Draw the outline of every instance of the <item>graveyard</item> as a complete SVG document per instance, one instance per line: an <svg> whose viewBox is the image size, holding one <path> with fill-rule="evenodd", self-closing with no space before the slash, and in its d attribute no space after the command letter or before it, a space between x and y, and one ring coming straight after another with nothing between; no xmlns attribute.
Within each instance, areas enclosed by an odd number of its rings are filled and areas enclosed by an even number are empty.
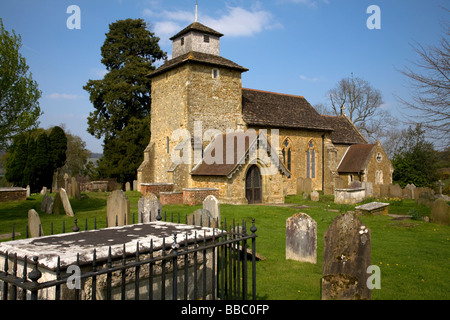
<svg viewBox="0 0 450 320"><path fill-rule="evenodd" d="M337 217L346 212L355 210L356 204L335 204L332 196L320 196L320 201L313 201L302 196L288 196L284 205L220 205L221 221L227 220L227 224L240 223L245 220L248 226L255 219L257 230L256 251L261 258L256 263L257 283L257 300L321 300L321 285L324 250L324 235ZM365 227L370 230L371 264L379 267L381 274L381 288L371 290L371 300L397 300L448 299L450 290L450 274L448 270L450 263L450 226L426 221L423 217L429 217L431 209L424 205L416 204L414 200L392 198L388 199L368 199L389 204L389 215L381 214L374 215L362 214L357 217ZM29 210L34 209L39 215L42 226L42 233L46 235L72 232L76 217L79 231L105 228L107 224L107 200L111 193L105 192L83 192L79 198L69 198L75 216L66 215L62 208L60 214L48 214L40 208L44 197L39 194L33 194L25 200L0 203L0 241L10 241L14 225L15 239L24 239ZM316 261L297 261L293 259L286 259L286 233L287 220L295 215L312 217L317 225L317 248ZM203 208L201 204L196 206L182 205L163 205L162 210L163 220L185 221L186 217L195 211ZM130 214L128 223L138 222L140 192L128 191L123 194L129 199Z"/></svg>

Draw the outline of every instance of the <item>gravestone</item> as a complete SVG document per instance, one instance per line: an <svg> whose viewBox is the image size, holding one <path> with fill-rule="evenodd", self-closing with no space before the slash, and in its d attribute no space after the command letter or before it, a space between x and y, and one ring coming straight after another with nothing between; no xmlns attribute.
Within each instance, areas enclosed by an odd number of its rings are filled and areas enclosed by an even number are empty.
<svg viewBox="0 0 450 320"><path fill-rule="evenodd" d="M312 192L312 180L309 178L304 178L303 181L303 191L309 194L310 193Z"/></svg>
<svg viewBox="0 0 450 320"><path fill-rule="evenodd" d="M298 177L296 182L297 188L297 195L303 194L304 191L303 182L304 179L302 177Z"/></svg>
<svg viewBox="0 0 450 320"><path fill-rule="evenodd" d="M130 183L131 182L126 182L125 185L125 191L130 191L131 188Z"/></svg>
<svg viewBox="0 0 450 320"><path fill-rule="evenodd" d="M64 189L67 190L68 190L69 182L69 176L66 172L64 175Z"/></svg>
<svg viewBox="0 0 450 320"><path fill-rule="evenodd" d="M74 215L70 202L65 189L64 188L60 188L59 195L65 211L66 215L69 216L73 217Z"/></svg>
<svg viewBox="0 0 450 320"><path fill-rule="evenodd" d="M41 212L45 212L47 207L48 195L49 194L45 193L42 200L40 210Z"/></svg>
<svg viewBox="0 0 450 320"><path fill-rule="evenodd" d="M108 196L107 201L107 226L112 227L116 226L116 222L117 220L117 226L129 225L130 204L129 201L124 192L124 191L120 190L115 190Z"/></svg>
<svg viewBox="0 0 450 320"><path fill-rule="evenodd" d="M209 211L211 215L211 219L218 220L219 228L220 226L221 217L220 210L220 204L217 198L213 195L208 195L203 202L203 209L205 209Z"/></svg>
<svg viewBox="0 0 450 320"><path fill-rule="evenodd" d="M402 198L403 193L402 189L398 184L394 184L389 186L389 197L394 198Z"/></svg>
<svg viewBox="0 0 450 320"><path fill-rule="evenodd" d="M317 222L305 213L299 213L292 216L286 220L286 259L290 259L304 262L317 263Z"/></svg>
<svg viewBox="0 0 450 320"><path fill-rule="evenodd" d="M217 228L217 222L212 216L209 210L203 209L198 209L187 217L187 224L190 225L202 226L203 227Z"/></svg>
<svg viewBox="0 0 450 320"><path fill-rule="evenodd" d="M389 185L383 184L384 185L380 185L380 198L388 198L389 196Z"/></svg>
<svg viewBox="0 0 450 320"><path fill-rule="evenodd" d="M350 183L349 188L352 189L357 189L362 188L362 184L361 181L355 180L354 180Z"/></svg>
<svg viewBox="0 0 450 320"><path fill-rule="evenodd" d="M47 191L47 187L43 187L40 192L41 195L45 195Z"/></svg>
<svg viewBox="0 0 450 320"><path fill-rule="evenodd" d="M44 234L39 216L39 215L34 209L30 209L28 212L28 227L31 239L32 238L42 236L44 236Z"/></svg>
<svg viewBox="0 0 450 320"><path fill-rule="evenodd" d="M316 202L319 201L319 193L315 190L311 192L310 197L311 200Z"/></svg>
<svg viewBox="0 0 450 320"><path fill-rule="evenodd" d="M411 191L411 199L415 199L415 192L416 186L413 184L407 184L405 187L405 189L407 189Z"/></svg>
<svg viewBox="0 0 450 320"><path fill-rule="evenodd" d="M137 185L138 181L137 180L133 180L133 189L131 190L135 191L139 191L137 189Z"/></svg>
<svg viewBox="0 0 450 320"><path fill-rule="evenodd" d="M152 193L148 193L141 196L138 202L138 223L147 223L158 220L156 218L158 214L158 210L162 211L162 206L156 195Z"/></svg>
<svg viewBox="0 0 450 320"><path fill-rule="evenodd" d="M26 190L26 196L29 197L31 196L31 190L29 185L27 185Z"/></svg>
<svg viewBox="0 0 450 320"><path fill-rule="evenodd" d="M372 182L362 182L362 183L361 187L365 189L365 197L372 197L374 193L373 190L373 186Z"/></svg>
<svg viewBox="0 0 450 320"><path fill-rule="evenodd" d="M45 211L47 214L51 214L53 213L54 199L51 195L49 195L47 201Z"/></svg>
<svg viewBox="0 0 450 320"><path fill-rule="evenodd" d="M55 195L54 200L53 207L53 211L52 209L53 214L60 214L61 212L62 201L61 198L59 190Z"/></svg>
<svg viewBox="0 0 450 320"><path fill-rule="evenodd" d="M78 200L81 200L80 184L78 182L75 177L73 177L71 178L70 187L70 195L73 199L74 198Z"/></svg>
<svg viewBox="0 0 450 320"><path fill-rule="evenodd" d="M371 299L371 292L367 285L367 269L371 264L371 237L370 230L363 226L361 222L354 213L347 212L336 217L324 235L322 293L322 300L348 300Z"/></svg>
<svg viewBox="0 0 450 320"><path fill-rule="evenodd" d="M445 225L449 225L450 223L450 206L448 205L446 200L442 199L438 198L440 199L435 200L432 205L431 208L431 222Z"/></svg>

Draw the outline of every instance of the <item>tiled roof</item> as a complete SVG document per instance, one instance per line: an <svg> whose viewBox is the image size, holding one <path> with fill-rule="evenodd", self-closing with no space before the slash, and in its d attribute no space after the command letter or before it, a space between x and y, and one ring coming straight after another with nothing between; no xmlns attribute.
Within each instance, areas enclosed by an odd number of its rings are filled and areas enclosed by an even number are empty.
<svg viewBox="0 0 450 320"><path fill-rule="evenodd" d="M277 127L282 128L307 129L325 131L331 131L332 129L327 122L309 103L304 97L270 92L251 89L242 89L242 105L243 119L248 125L255 126Z"/></svg>
<svg viewBox="0 0 450 320"><path fill-rule="evenodd" d="M217 55L208 54L195 51L192 51L172 59L168 61L156 70L152 72L147 76L151 77L163 73L185 63L201 63L210 65L215 66L228 68L238 70L242 72L248 71L248 69L241 66L237 64L232 61Z"/></svg>
<svg viewBox="0 0 450 320"><path fill-rule="evenodd" d="M367 141L349 119L345 115L341 116L332 116L322 115L326 122L333 130L330 136L330 138L334 144L363 144L367 143Z"/></svg>
<svg viewBox="0 0 450 320"><path fill-rule="evenodd" d="M218 37L222 37L224 35L198 22L194 22L170 38L170 40L173 40L186 33L192 30L195 31L199 31L199 32L208 34L213 35Z"/></svg>
<svg viewBox="0 0 450 320"><path fill-rule="evenodd" d="M216 136L206 148L204 152L204 156L201 162L193 168L190 175L199 176L230 176L242 165L249 161L247 156L249 151L254 149L256 153L256 140L259 139L257 134L252 135L248 132L237 132L224 134ZM284 165L279 160L279 170L285 174L290 175ZM273 149L265 136L263 140L267 141L267 149ZM272 156L276 156L277 154L274 149L268 153ZM216 152L222 152L222 157L216 156ZM211 154L211 159L205 158ZM215 163L216 160L221 163Z"/></svg>
<svg viewBox="0 0 450 320"><path fill-rule="evenodd" d="M340 173L358 173L365 169L366 167L375 144L354 144L349 147L340 164L337 171Z"/></svg>

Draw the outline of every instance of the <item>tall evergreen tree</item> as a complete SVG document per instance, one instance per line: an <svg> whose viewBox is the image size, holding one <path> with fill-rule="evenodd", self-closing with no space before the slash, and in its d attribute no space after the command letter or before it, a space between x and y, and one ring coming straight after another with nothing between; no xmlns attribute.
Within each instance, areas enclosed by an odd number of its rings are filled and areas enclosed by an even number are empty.
<svg viewBox="0 0 450 320"><path fill-rule="evenodd" d="M110 24L108 33L101 49L102 58L101 62L105 65L108 72L102 80L90 80L83 88L89 92L91 101L95 109L88 118L88 132L98 138L104 137L103 174L109 177L117 177L120 182L135 179L137 173L137 169L140 164L135 158L137 153L141 159L143 152L149 141L149 135L135 146L140 146L132 152L127 148L117 147L122 146L134 139L129 136L135 134L137 138L141 131L130 130L123 134L121 133L130 125L134 127L140 127L139 122L148 121L144 124L148 129L150 121L149 117L151 105L151 82L146 76L155 69L154 63L159 60L165 60L168 55L159 48L159 38L147 29L145 22L141 19L126 19ZM120 162L127 163L127 166L118 165L117 155L121 158ZM122 149L119 155L110 151ZM117 166L109 169L105 166ZM123 168L124 172L117 172ZM131 177L129 172L133 172Z"/></svg>
<svg viewBox="0 0 450 320"><path fill-rule="evenodd" d="M9 149L9 155L6 161L5 166L6 170L5 174L5 178L10 182L14 183L14 185L23 187L24 178L24 171L27 163L28 149L27 139L25 134L21 134L16 136L12 144Z"/></svg>

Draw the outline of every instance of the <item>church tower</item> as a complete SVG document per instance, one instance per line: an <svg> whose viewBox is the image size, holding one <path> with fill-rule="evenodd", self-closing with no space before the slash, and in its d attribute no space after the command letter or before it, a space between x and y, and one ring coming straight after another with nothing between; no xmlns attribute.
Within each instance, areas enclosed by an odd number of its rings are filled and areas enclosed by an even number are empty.
<svg viewBox="0 0 450 320"><path fill-rule="evenodd" d="M194 124L197 132L202 134L210 128L225 133L227 129L236 129L245 127L242 115L242 94L241 73L249 70L220 56L220 39L222 34L196 21L185 28L169 39L173 41L172 58L148 76L152 82L151 129L151 141L144 154L144 161L138 171L138 184L143 183L174 183L174 190L190 187L190 172L195 165L193 151L190 164L179 164L173 163L172 154L179 151L173 149L179 146L179 141L173 141L173 134L183 129L190 134L192 146L201 144L203 148L211 141L194 140Z"/></svg>

